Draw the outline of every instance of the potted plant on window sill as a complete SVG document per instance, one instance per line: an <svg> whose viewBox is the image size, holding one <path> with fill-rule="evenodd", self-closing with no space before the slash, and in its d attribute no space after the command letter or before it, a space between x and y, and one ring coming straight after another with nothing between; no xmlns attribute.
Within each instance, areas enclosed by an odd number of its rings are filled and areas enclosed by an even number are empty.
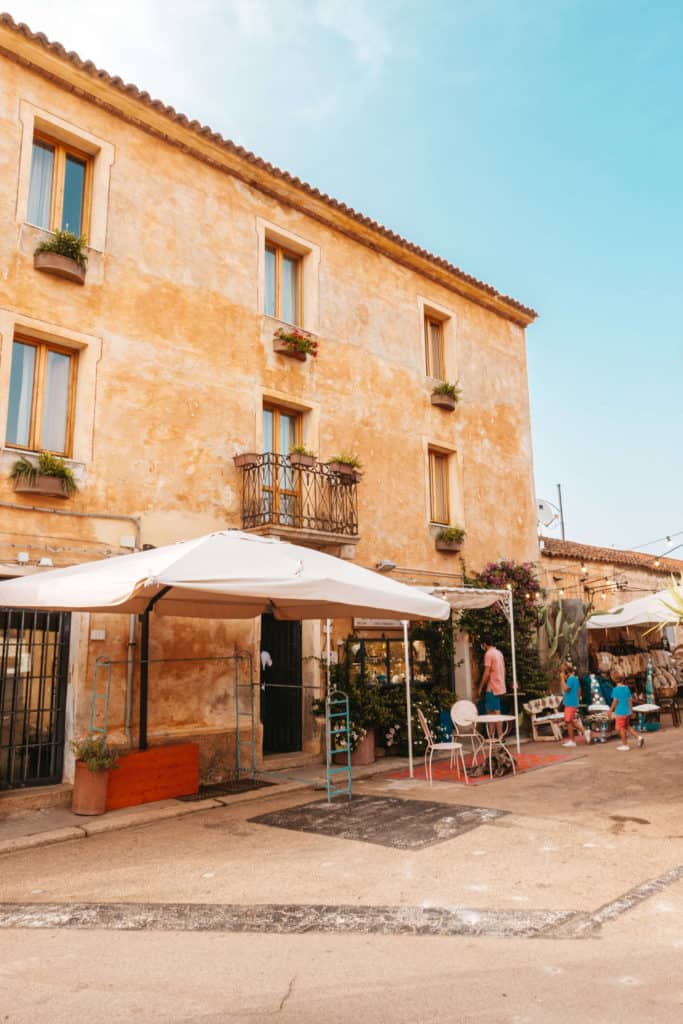
<svg viewBox="0 0 683 1024"><path fill-rule="evenodd" d="M72 812L81 815L96 815L104 813L106 806L109 771L117 766L117 753L108 745L104 736L98 737L91 736L70 745L76 757L74 784L72 796Z"/></svg>
<svg viewBox="0 0 683 1024"><path fill-rule="evenodd" d="M444 552L455 552L459 551L465 538L465 530L459 527L448 527L439 530L435 538L435 546L436 550Z"/></svg>
<svg viewBox="0 0 683 1024"><path fill-rule="evenodd" d="M88 240L83 236L76 236L72 232L56 230L53 237L38 246L34 254L34 267L38 270L83 285L86 277L87 256L84 250Z"/></svg>
<svg viewBox="0 0 683 1024"><path fill-rule="evenodd" d="M341 455L335 456L327 462L328 469L338 477L338 482L349 483L358 483L362 478L362 465L358 457L350 454L342 453Z"/></svg>
<svg viewBox="0 0 683 1024"><path fill-rule="evenodd" d="M14 480L14 490L18 493L30 493L53 497L68 498L78 489L72 470L66 465L64 459L53 455L49 452L40 452L36 464L22 455L14 464L10 473L10 478Z"/></svg>
<svg viewBox="0 0 683 1024"><path fill-rule="evenodd" d="M280 327L274 332L273 347L275 352L304 362L309 354L313 359L317 357L318 342L309 334L294 327L288 328Z"/></svg>
<svg viewBox="0 0 683 1024"><path fill-rule="evenodd" d="M454 410L462 394L462 390L459 386L457 380L454 385L446 381L442 381L433 388L431 396L431 403L436 406L450 410Z"/></svg>
<svg viewBox="0 0 683 1024"><path fill-rule="evenodd" d="M290 447L288 458L291 466L312 467L316 461L316 457L314 453L302 445L295 445Z"/></svg>

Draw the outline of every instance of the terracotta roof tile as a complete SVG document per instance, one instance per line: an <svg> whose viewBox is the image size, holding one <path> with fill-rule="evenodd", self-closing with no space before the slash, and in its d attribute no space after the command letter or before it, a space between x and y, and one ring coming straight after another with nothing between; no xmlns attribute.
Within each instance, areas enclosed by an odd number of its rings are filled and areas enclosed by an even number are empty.
<svg viewBox="0 0 683 1024"><path fill-rule="evenodd" d="M683 572L683 560L668 558L631 550L608 548L582 544L576 542L547 537L542 537L542 556L573 558L580 560L603 562L615 565L625 565L643 568L664 575ZM654 565L655 559L659 562L659 566Z"/></svg>
<svg viewBox="0 0 683 1024"><path fill-rule="evenodd" d="M301 191L323 202L332 208L397 244L406 250L439 267L460 280L517 311L526 319L533 320L538 316L535 310L508 296L460 269L446 260L409 241L390 229L319 190L295 176L274 166L241 146L223 138L220 134L181 113L176 112L173 107L150 97L149 93L97 67L89 60L83 60L73 51L68 51L59 42L52 42L41 32L34 33L25 23L16 23L9 13L0 13L0 24L20 34L73 64L82 71L107 83L116 90L124 92L196 134L201 134L253 165L292 185Z"/></svg>

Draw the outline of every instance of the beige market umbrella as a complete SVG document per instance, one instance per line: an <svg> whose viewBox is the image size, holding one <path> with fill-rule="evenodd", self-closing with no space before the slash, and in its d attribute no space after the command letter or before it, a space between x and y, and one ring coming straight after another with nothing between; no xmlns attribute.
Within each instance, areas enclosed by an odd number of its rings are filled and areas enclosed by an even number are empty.
<svg viewBox="0 0 683 1024"><path fill-rule="evenodd" d="M269 611L280 619L311 619L375 615L403 620L427 618L445 620L451 614L447 602L333 556L308 548L230 529L160 548L0 582L0 607L142 614L140 709L140 747L145 749L148 676L149 613L174 616L248 619Z"/></svg>

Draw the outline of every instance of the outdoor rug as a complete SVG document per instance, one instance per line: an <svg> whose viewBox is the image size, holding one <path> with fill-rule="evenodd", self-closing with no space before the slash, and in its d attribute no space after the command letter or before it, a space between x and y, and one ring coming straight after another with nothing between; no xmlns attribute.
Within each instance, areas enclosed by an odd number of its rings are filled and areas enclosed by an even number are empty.
<svg viewBox="0 0 683 1024"><path fill-rule="evenodd" d="M522 751L519 755L515 755L517 769L516 774L518 775L564 762L574 760L583 756L583 751L577 752L567 752L548 754L538 754ZM432 777L434 781L465 784L461 774L459 778L455 769L451 769L449 759L433 760L432 769ZM469 782L473 785L485 784L515 777L511 772L491 779L487 771L484 775L469 778ZM409 769L405 768L382 775L381 778L401 780L409 778ZM415 761L414 772L414 779L426 780L424 761ZM469 756L466 760L467 767L471 767L472 760Z"/></svg>
<svg viewBox="0 0 683 1024"><path fill-rule="evenodd" d="M504 815L503 811L473 806L456 805L388 797L355 797L350 800L337 799L331 803L319 801L265 814L249 819L253 823L328 836L336 838L356 840L404 850L419 850L454 838Z"/></svg>

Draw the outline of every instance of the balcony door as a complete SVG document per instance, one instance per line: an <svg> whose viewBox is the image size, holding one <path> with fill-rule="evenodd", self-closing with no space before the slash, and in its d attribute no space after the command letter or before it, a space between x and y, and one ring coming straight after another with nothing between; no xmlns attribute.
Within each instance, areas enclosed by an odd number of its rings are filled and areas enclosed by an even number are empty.
<svg viewBox="0 0 683 1024"><path fill-rule="evenodd" d="M270 522L285 526L295 525L297 521L297 513L300 500L299 487L299 476L289 465L287 459L291 447L301 443L301 417L298 413L275 406L265 406L263 410L263 451L265 456L262 483L262 507Z"/></svg>

